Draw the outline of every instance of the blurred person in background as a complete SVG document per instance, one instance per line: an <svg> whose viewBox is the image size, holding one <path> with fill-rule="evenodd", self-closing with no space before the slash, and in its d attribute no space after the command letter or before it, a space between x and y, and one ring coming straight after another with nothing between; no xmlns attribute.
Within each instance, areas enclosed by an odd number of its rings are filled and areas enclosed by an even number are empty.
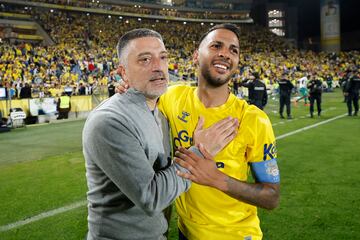
<svg viewBox="0 0 360 240"><path fill-rule="evenodd" d="M310 117L313 118L314 108L314 104L316 100L317 107L317 110L318 116L321 116L321 111L322 111L321 107L322 95L322 82L318 77L317 75L313 75L311 80L308 82L307 87L309 90L310 110Z"/></svg>
<svg viewBox="0 0 360 240"><path fill-rule="evenodd" d="M283 114L284 108L284 106L286 106L286 110L287 116L288 119L292 119L291 110L291 96L292 90L294 87L294 86L289 79L288 79L286 74L283 74L281 79L278 81L279 87L279 91L280 99L279 97L280 104L279 113L281 118L283 119L285 118Z"/></svg>
<svg viewBox="0 0 360 240"><path fill-rule="evenodd" d="M251 75L253 75L252 79L241 82L241 86L248 88L249 92L248 101L251 104L256 106L260 109L263 110L268 101L268 97L267 93L266 86L260 79L259 73L255 72Z"/></svg>
<svg viewBox="0 0 360 240"><path fill-rule="evenodd" d="M57 118L58 120L61 119L68 119L68 115L70 111L71 107L71 99L69 95L65 92L63 92L59 98L57 104L57 109L59 114Z"/></svg>
<svg viewBox="0 0 360 240"><path fill-rule="evenodd" d="M348 81L346 84L344 91L344 94L347 98L346 104L347 104L348 111L348 115L351 116L353 115L356 116L358 115L359 107L359 100L360 82L359 69L354 69L352 72ZM354 114L352 111L352 104L354 107Z"/></svg>

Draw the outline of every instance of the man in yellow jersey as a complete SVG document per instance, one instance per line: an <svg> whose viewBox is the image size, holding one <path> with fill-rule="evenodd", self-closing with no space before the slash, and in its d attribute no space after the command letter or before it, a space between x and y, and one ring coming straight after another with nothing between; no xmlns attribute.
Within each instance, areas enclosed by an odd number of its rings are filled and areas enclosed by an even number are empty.
<svg viewBox="0 0 360 240"><path fill-rule="evenodd" d="M275 139L271 124L266 114L253 105L249 105L229 92L228 83L238 66L240 46L239 39L239 32L235 25L228 24L221 24L213 27L201 38L198 48L194 54L194 62L198 68L198 87L178 86L170 88L160 99L159 106L170 123L174 147L180 147L177 153L177 162L189 170L191 174L179 173L182 177L190 179L194 182L189 191L181 195L176 201L176 207L179 217L179 238L193 240L216 240L220 239L233 240L257 240L262 238L256 206L272 210L278 205L279 197L279 184L280 178L276 160L276 150ZM230 116L239 119L239 126L238 133L234 140L229 144L213 158L200 148L205 157L204 159L184 149L191 146L193 139L192 135L201 115L206 120L201 124L205 128L225 117ZM247 183L249 170L253 173L256 183ZM207 171L199 170L200 166L207 166Z"/></svg>
<svg viewBox="0 0 360 240"><path fill-rule="evenodd" d="M272 209L278 205L280 176L276 160L276 150L275 139L271 124L266 114L256 107L247 103L229 92L228 83L238 66L240 46L239 39L239 31L235 25L229 24L222 24L212 27L201 39L193 59L198 71L198 87L180 86L170 87L167 92L160 97L159 108L167 118L170 124L172 134L173 146L178 149L176 161L190 171L190 173L177 173L182 177L193 180L193 184L188 192L182 194L176 201L176 207L179 217L179 239L198 240L254 240L263 239L256 207ZM205 129L222 119L229 116L239 119L239 127L237 135L226 147L213 157L208 154L202 145L198 146L204 157L200 157L187 150L194 142L193 134L196 127ZM247 183L250 169L254 177L256 183ZM212 141L210 139L196 139L196 142Z"/></svg>

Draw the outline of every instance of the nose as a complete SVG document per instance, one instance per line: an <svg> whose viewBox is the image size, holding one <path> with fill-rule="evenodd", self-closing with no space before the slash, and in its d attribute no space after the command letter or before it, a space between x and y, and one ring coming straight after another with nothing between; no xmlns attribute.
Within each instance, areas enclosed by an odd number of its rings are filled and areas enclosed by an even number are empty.
<svg viewBox="0 0 360 240"><path fill-rule="evenodd" d="M161 63L160 58L156 57L154 59L153 57L152 66L152 71L160 71L161 69Z"/></svg>
<svg viewBox="0 0 360 240"><path fill-rule="evenodd" d="M227 59L227 60L230 59L230 50L227 49L223 47L223 48L220 49L218 55L220 57Z"/></svg>

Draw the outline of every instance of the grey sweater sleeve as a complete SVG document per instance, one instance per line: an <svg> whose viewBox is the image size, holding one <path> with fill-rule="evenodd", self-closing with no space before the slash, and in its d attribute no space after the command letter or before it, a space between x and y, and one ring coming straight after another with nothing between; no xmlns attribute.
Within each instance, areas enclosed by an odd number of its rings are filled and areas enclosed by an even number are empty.
<svg viewBox="0 0 360 240"><path fill-rule="evenodd" d="M169 205L183 192L187 190L190 186L190 182L181 178L176 175L177 165L172 165L166 169L155 173L148 159L141 142L136 135L136 130L131 128L131 123L127 123L125 119L119 120L118 116L115 117L110 115L90 119L88 125L84 130L84 154L95 163L118 188L121 192L135 204L149 215L153 215L161 211Z"/></svg>

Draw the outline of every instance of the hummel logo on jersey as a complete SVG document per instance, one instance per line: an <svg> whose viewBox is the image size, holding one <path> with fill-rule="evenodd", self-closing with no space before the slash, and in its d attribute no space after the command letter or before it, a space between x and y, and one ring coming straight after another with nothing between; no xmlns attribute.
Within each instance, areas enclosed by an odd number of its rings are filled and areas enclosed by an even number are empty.
<svg viewBox="0 0 360 240"><path fill-rule="evenodd" d="M187 123L188 120L184 118L188 118L186 117L190 116L190 113L186 112L187 111L182 111L182 116L180 116L182 117L178 116L178 119L186 123Z"/></svg>

